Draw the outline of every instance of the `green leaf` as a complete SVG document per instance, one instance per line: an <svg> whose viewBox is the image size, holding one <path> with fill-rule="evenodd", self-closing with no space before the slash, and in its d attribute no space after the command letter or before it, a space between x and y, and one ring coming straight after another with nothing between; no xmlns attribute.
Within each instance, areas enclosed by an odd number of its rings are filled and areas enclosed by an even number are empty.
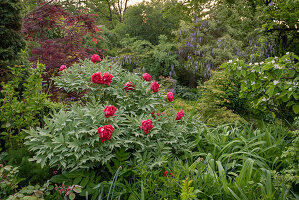
<svg viewBox="0 0 299 200"><path fill-rule="evenodd" d="M296 102L292 101L289 101L286 106L287 107L291 106Z"/></svg>
<svg viewBox="0 0 299 200"><path fill-rule="evenodd" d="M268 93L270 97L273 97L275 89L275 85L271 85L270 87L266 92L267 95Z"/></svg>
<svg viewBox="0 0 299 200"><path fill-rule="evenodd" d="M74 194L73 192L69 194L69 198L70 200L74 200L76 195L75 196L75 192Z"/></svg>
<svg viewBox="0 0 299 200"><path fill-rule="evenodd" d="M299 98L299 94L295 92L294 94L293 92L293 96L297 101Z"/></svg>
<svg viewBox="0 0 299 200"><path fill-rule="evenodd" d="M55 183L58 183L59 184L65 181L66 181L67 177L66 177L63 175L56 175L54 176L49 180Z"/></svg>
<svg viewBox="0 0 299 200"><path fill-rule="evenodd" d="M292 110L293 108L294 113L297 114L299 113L299 104L295 104L297 105L293 105Z"/></svg>
<svg viewBox="0 0 299 200"><path fill-rule="evenodd" d="M80 186L74 186L73 191L77 193L81 193L82 190Z"/></svg>
<svg viewBox="0 0 299 200"><path fill-rule="evenodd" d="M79 184L82 178L82 176L80 176L76 178L75 179L73 182L74 186L75 185Z"/></svg>

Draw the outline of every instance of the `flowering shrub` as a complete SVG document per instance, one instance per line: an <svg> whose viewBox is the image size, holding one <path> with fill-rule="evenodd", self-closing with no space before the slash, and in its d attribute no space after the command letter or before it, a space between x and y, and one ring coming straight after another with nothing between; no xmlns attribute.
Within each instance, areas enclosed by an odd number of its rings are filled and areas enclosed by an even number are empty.
<svg viewBox="0 0 299 200"><path fill-rule="evenodd" d="M283 117L282 115L289 116L293 114L299 114L299 105L298 101L299 97L299 89L298 85L299 79L299 62L298 64L299 57L292 53L288 53L280 58L276 57L275 58L271 57L259 63L251 63L247 64L240 60L231 60L227 63L222 64L221 68L225 68L227 72L242 79L240 97L250 100L251 104L254 108L264 112L271 112L274 116L279 115Z"/></svg>
<svg viewBox="0 0 299 200"><path fill-rule="evenodd" d="M197 121L192 122L196 126L185 126L184 119L179 125L176 120L176 113L171 109L171 105L165 98L166 93L163 89L158 92L152 93L148 90L150 87L150 82L142 80L142 75L125 72L120 68L116 66L108 67L112 65L105 60L100 63L94 64L87 60L77 64L62 71L60 76L54 78L56 86L62 87L67 91L72 91L79 92L86 91L86 95L81 100L78 104L75 104L67 111L62 110L46 120L44 128L32 129L28 132L29 135L25 143L29 146L30 151L34 152L33 160L43 165L48 164L55 167L58 163L63 169L91 168L111 162L115 155L116 150L124 149L132 154L127 159L131 160L130 163L140 163L140 160L146 161L151 168L159 166L167 162L168 158L191 152L192 145L194 136L197 131ZM95 84L91 81L91 77L98 72L106 72L113 75L113 80L110 85L99 84ZM156 116L156 118L151 115L152 112L163 113ZM117 109L117 115L114 114ZM160 85L156 82L156 86Z"/></svg>

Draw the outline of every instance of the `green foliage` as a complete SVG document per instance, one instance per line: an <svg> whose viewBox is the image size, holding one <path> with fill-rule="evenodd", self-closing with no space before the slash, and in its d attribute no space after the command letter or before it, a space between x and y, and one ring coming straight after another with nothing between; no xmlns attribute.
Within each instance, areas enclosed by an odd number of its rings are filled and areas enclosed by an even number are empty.
<svg viewBox="0 0 299 200"><path fill-rule="evenodd" d="M256 1L258 9L262 11L261 17L259 18L263 19L263 25L259 29L259 31L264 33L267 37L271 36L275 38L277 46L276 48L278 56L281 56L287 52L293 52L298 56L299 52L297 47L299 43L297 32L298 32L298 26L299 24L297 18L299 14L299 2L294 0L288 0L284 1L265 1L267 2L260 1Z"/></svg>
<svg viewBox="0 0 299 200"><path fill-rule="evenodd" d="M8 197L7 200L44 200L47 196L49 197L54 187L48 180L44 185L40 186L41 185L30 185L23 188L14 194Z"/></svg>
<svg viewBox="0 0 299 200"><path fill-rule="evenodd" d="M176 53L176 47L175 43L169 42L167 41L167 37L164 35L159 35L159 44L154 46L149 42L145 40L138 40L134 38L127 37L121 40L122 48L119 53L121 55L115 59L119 64L123 66L129 70L132 71L137 68L147 72L156 77L163 76L172 76L176 77L176 73L180 72L180 64L178 61L178 57Z"/></svg>
<svg viewBox="0 0 299 200"><path fill-rule="evenodd" d="M219 1L215 2L210 0L203 2L197 2L200 8L195 11L192 23L182 21L180 24L180 29L176 32L176 36L178 43L178 50L185 73L179 73L184 76L180 78L184 84L194 87L198 80L204 81L208 80L211 75L211 69L217 69L219 65L220 65L227 60L238 57L249 61L253 46L260 49L260 43L256 42L260 36L254 31L261 23L261 21L256 19L257 12L252 12L250 1L235 0L233 4L226 1ZM266 48L261 48L264 52Z"/></svg>
<svg viewBox="0 0 299 200"><path fill-rule="evenodd" d="M171 1L154 1L149 3L145 2L129 7L125 14L125 16L123 24L119 24L115 29L115 30L120 36L124 36L128 34L133 37L137 37L138 40L145 40L157 46L159 39L157 38L161 35L165 35L169 38L173 38L172 32L178 28L178 24L177 22L181 20L183 16L176 13L171 12L167 11L172 7L175 6L175 3ZM166 11L166 7L168 8Z"/></svg>
<svg viewBox="0 0 299 200"><path fill-rule="evenodd" d="M299 57L292 53L288 53L280 58L273 58L271 57L260 63L248 64L241 60L237 60L224 63L221 67L226 69L227 72L232 76L236 76L242 80L241 85L240 97L243 98L248 99L253 107L258 110L263 112L270 113L275 117L285 118L292 120L294 116L299 114L299 106L298 102L299 96L299 89L298 85L299 77L299 62L298 64Z"/></svg>
<svg viewBox="0 0 299 200"><path fill-rule="evenodd" d="M233 123L236 121L245 122L245 120L237 114L242 114L248 112L247 107L247 102L239 97L240 87L240 80L235 77L230 77L222 71L214 71L212 76L210 80L206 81L203 86L198 86L201 93L201 98L198 105L197 109L199 110L200 114L207 123L215 125L229 123Z"/></svg>
<svg viewBox="0 0 299 200"><path fill-rule="evenodd" d="M248 199L252 200L259 199L295 199L292 193L296 188L282 188L281 186L286 183L276 179L273 175L272 171L280 171L282 166L289 163L283 158L281 158L281 149L289 145L290 134L287 129L276 125L265 125L259 129L253 129L253 127L243 126L238 127L232 126L228 126L208 127L201 124L194 139L196 147L191 155L186 158L183 156L168 160L168 163L164 163L161 167L152 169L144 157L141 161L137 160L134 168L125 165L120 172L118 181L115 187L114 198L127 199L164 199L194 198L195 196L199 199ZM105 181L98 185L105 186ZM171 170L171 175L165 172Z"/></svg>
<svg viewBox="0 0 299 200"><path fill-rule="evenodd" d="M43 117L49 115L54 109L61 108L61 106L50 101L47 94L42 91L42 74L44 70L44 66L40 64L36 68L32 68L23 66L18 66L11 68L14 79L6 83L2 83L3 88L1 91L3 98L0 99L0 109L1 135L1 140L3 140L5 144L5 148L12 148L16 145L21 145L26 133L22 130L34 126L43 126Z"/></svg>
<svg viewBox="0 0 299 200"><path fill-rule="evenodd" d="M90 195L95 198L99 196L99 191L97 187L96 189L96 186L100 181L102 177L99 173L97 175L95 171L90 172L81 170L76 170L78 171L66 172L62 174L53 176L50 180L52 182L60 185L63 183L66 185L80 185L82 189L80 196L85 196L86 194Z"/></svg>
<svg viewBox="0 0 299 200"><path fill-rule="evenodd" d="M200 98L200 94L198 90L195 88L191 88L181 85L177 85L176 88L176 92L179 97L185 100L190 101L195 101L199 99Z"/></svg>
<svg viewBox="0 0 299 200"><path fill-rule="evenodd" d="M184 200L195 199L196 197L197 196L193 194L194 187L190 187L190 186L192 182L192 180L188 180L188 177L187 179L182 181L182 188L181 199Z"/></svg>
<svg viewBox="0 0 299 200"><path fill-rule="evenodd" d="M281 157L282 159L286 159L287 163L287 166L283 169L281 174L278 177L278 178L281 182L281 178L284 182L286 182L289 184L286 186L291 187L292 185L293 184L298 186L299 182L299 130L297 130L292 132L292 136L293 136L291 144L285 148L285 149L282 153Z"/></svg>
<svg viewBox="0 0 299 200"><path fill-rule="evenodd" d="M27 161L31 156L27 149L23 148L20 148L20 149L13 150L15 149L10 149L6 152L2 152L1 155L0 161L1 163L5 163L6 165L10 165L14 167L18 167L18 178L23 179L18 183L19 187L23 187L29 184L35 185L39 184L40 185L50 178L50 176L52 173L48 166L43 168L41 168L40 164L39 164Z"/></svg>
<svg viewBox="0 0 299 200"><path fill-rule="evenodd" d="M69 111L60 111L56 113L50 118L45 118L45 128L30 129L25 144L29 145L29 150L35 153L32 159L43 166L47 164L54 166L58 164L64 169L73 170L82 168L91 169L109 162L115 157L116 150L124 148L133 154L128 160L135 159L138 163L147 162L151 168L160 166L172 157L182 155L190 151L192 140L189 139L196 130L196 128L191 126L185 126L186 121L182 120L178 124L176 118L176 113L170 109L160 117L152 117L151 112L161 112L168 108L165 91L161 90L157 93L150 93L150 83L143 80L140 75L124 72L121 68L114 66L110 68L111 64L104 61L98 64L94 64L86 60L67 69L63 70L60 76L54 79L58 87L62 87L67 91L77 91L75 92L87 91L86 96L82 100L85 105L77 104L72 105ZM104 85L92 83L90 80L93 73L100 72L103 74L106 70L114 76L111 85ZM111 140L100 142L100 137L96 130L102 125L107 125L109 124L114 127ZM140 130L141 122L147 119L152 119L154 128L147 134ZM116 116L107 118L104 115L104 109L108 105L114 105L117 109ZM123 87L126 82L136 83L136 87L131 91L123 91Z"/></svg>
<svg viewBox="0 0 299 200"><path fill-rule="evenodd" d="M1 69L0 76L6 75L4 69L9 65L11 66L16 63L16 60L18 60L18 53L25 47L25 43L21 33L22 18L21 16L22 6L19 0L2 0L0 3L0 16L1 20L0 25L0 67Z"/></svg>
<svg viewBox="0 0 299 200"><path fill-rule="evenodd" d="M0 179L1 177L0 186L0 195L3 196L7 196L13 193L14 191L18 186L18 184L21 180L16 175L18 172L18 167L14 167L10 165L3 166L5 165L0 164Z"/></svg>

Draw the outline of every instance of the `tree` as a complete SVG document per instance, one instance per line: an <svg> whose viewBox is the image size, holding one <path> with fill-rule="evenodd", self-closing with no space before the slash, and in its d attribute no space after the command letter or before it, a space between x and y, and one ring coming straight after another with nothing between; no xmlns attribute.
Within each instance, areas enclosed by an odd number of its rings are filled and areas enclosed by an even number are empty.
<svg viewBox="0 0 299 200"><path fill-rule="evenodd" d="M22 36L21 31L21 22L22 18L21 15L22 7L19 0L2 0L0 3L0 39L1 37L0 44L0 77L4 76L7 71L7 66L15 64L18 58L18 54L21 50L25 48L25 42Z"/></svg>
<svg viewBox="0 0 299 200"><path fill-rule="evenodd" d="M30 60L35 63L39 62L45 64L47 69L57 69L62 65L72 66L71 65L81 59L87 57L92 53L100 53L103 57L103 51L96 49L93 51L89 47L84 45L84 40L85 36L90 35L95 43L100 39L99 32L101 31L95 24L94 15L85 13L85 10L80 10L75 14L67 12L61 5L45 3L40 5L39 7L25 16L23 26L23 32L27 40L39 44L39 46L34 46L31 50L31 55Z"/></svg>
<svg viewBox="0 0 299 200"><path fill-rule="evenodd" d="M268 57L275 55L275 48L276 44L273 37L264 37L263 33L256 31L263 23L261 17L263 14L261 9L254 9L251 1L235 0L227 1L210 1L210 7L207 7L208 2L200 6L205 9L198 11L195 15L192 23L188 23L182 24L181 28L177 33L177 38L179 42L179 53L184 65L186 72L185 84L192 87L196 85L197 80L206 81L210 76L211 69L218 68L222 63L234 58L243 59L247 61L254 62L260 61Z"/></svg>
<svg viewBox="0 0 299 200"><path fill-rule="evenodd" d="M146 40L150 42L155 45L158 44L160 35L164 35L171 39L175 36L171 33L179 27L179 22L184 16L176 13L170 12L166 12L166 8L170 8L177 3L169 1L153 1L149 3L144 2L140 4L133 6L129 7L126 13L125 18L123 24L119 24L115 31L124 36L128 34L133 37L136 37L141 40Z"/></svg>

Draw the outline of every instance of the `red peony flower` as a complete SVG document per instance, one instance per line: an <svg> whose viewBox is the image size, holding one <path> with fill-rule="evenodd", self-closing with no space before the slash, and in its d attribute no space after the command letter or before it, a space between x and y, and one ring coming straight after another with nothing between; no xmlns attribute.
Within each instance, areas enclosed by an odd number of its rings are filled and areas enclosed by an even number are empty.
<svg viewBox="0 0 299 200"><path fill-rule="evenodd" d="M144 73L142 77L145 81L151 81L151 75L147 73Z"/></svg>
<svg viewBox="0 0 299 200"><path fill-rule="evenodd" d="M102 77L100 72L96 72L98 73L94 73L92 76L91 81L94 83L101 84L102 82Z"/></svg>
<svg viewBox="0 0 299 200"><path fill-rule="evenodd" d="M136 81L134 86L132 82L128 82L124 84L125 88L124 86L123 91L126 90L127 91L134 90L135 85L136 87Z"/></svg>
<svg viewBox="0 0 299 200"><path fill-rule="evenodd" d="M102 61L102 60L98 54L93 54L91 58L91 61L94 63Z"/></svg>
<svg viewBox="0 0 299 200"><path fill-rule="evenodd" d="M105 125L100 127L99 127L97 132L100 134L101 142L103 142L107 140L110 140L112 135L111 133L113 132L113 127L110 125Z"/></svg>
<svg viewBox="0 0 299 200"><path fill-rule="evenodd" d="M59 69L59 71L62 71L67 68L66 65L61 65Z"/></svg>
<svg viewBox="0 0 299 200"><path fill-rule="evenodd" d="M104 74L102 78L102 84L110 85L113 77L114 76L108 73L109 72L104 72Z"/></svg>
<svg viewBox="0 0 299 200"><path fill-rule="evenodd" d="M115 106L111 105L107 105L105 109L104 110L106 119L107 118L111 116L114 116L114 114L117 110L117 108Z"/></svg>
<svg viewBox="0 0 299 200"><path fill-rule="evenodd" d="M159 86L158 82L155 81L151 83L151 87L150 85L152 91L154 92L158 92L159 90Z"/></svg>
<svg viewBox="0 0 299 200"><path fill-rule="evenodd" d="M170 102L174 101L173 100L173 93L172 92L168 92L167 95L167 100Z"/></svg>
<svg viewBox="0 0 299 200"><path fill-rule="evenodd" d="M180 120L184 115L184 111L182 110L178 112L176 118L176 120Z"/></svg>
<svg viewBox="0 0 299 200"><path fill-rule="evenodd" d="M146 133L147 135L152 128L153 128L152 122L153 121L149 119L147 120L143 120L141 125L140 128L140 129Z"/></svg>

